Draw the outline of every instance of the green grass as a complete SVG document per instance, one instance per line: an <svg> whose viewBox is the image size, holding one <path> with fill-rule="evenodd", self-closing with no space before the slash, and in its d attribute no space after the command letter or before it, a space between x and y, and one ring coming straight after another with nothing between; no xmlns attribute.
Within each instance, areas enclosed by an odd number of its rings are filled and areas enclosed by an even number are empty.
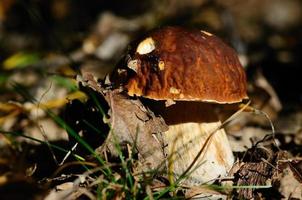
<svg viewBox="0 0 302 200"><path fill-rule="evenodd" d="M66 130L69 136L73 138L93 156L96 160L99 166L93 176L97 180L100 175L100 173L104 180L95 187L90 189L94 189L93 193L101 200L105 195L109 199L114 196L118 194L124 196L128 199L140 199L144 196L147 196L143 185L136 180L135 179L132 173L132 165L136 162L132 157L126 158L123 154L120 147L118 143L116 143L116 150L117 148L119 162L115 163L111 163L106 161L99 155L95 151L86 141L81 138L75 130L71 127L60 117L51 110L45 109L45 113L52 119L61 127ZM0 129L1 134L9 135L13 137L22 137L39 143L43 145L47 145L51 148L58 150L64 153L68 153L69 150L59 146L55 145L50 142L41 140L28 136L24 133L20 132L9 131L5 131ZM26 88L21 85L17 83L12 83L11 85L14 91L23 97L24 102L30 102L38 105L39 103L34 97L30 95ZM106 114L97 98L94 93L89 97L93 100L97 107L100 115L100 119L103 119ZM91 171L91 168L85 166L85 156L72 153L72 156L78 161L83 162L83 166L87 171L87 172ZM105 134L102 133L95 127L87 121L85 123L89 125L89 127L96 131L100 134ZM145 181L141 180L142 184ZM120 188L117 191L116 188ZM113 131L112 129L109 131Z"/></svg>
<svg viewBox="0 0 302 200"><path fill-rule="evenodd" d="M18 68L23 68L27 67L36 63L41 59L39 55L37 53L27 52L19 52L15 54L6 59L3 63L3 68L6 70L12 70Z"/></svg>
<svg viewBox="0 0 302 200"><path fill-rule="evenodd" d="M55 75L50 78L59 86L61 86L65 88L70 92L73 92L78 90L78 88L75 81L70 78L63 77L58 75Z"/></svg>
<svg viewBox="0 0 302 200"><path fill-rule="evenodd" d="M33 137L31 137L25 134L20 132L6 131L0 129L0 133L2 134L9 135L15 137L22 137L36 142L41 144L46 145L49 143L47 142L43 141ZM68 153L69 150L63 148L57 145L53 144L50 143L51 148L57 149L58 150L64 153ZM72 152L72 154L77 160L81 161L85 161L85 158L81 157L80 155L74 154Z"/></svg>
<svg viewBox="0 0 302 200"><path fill-rule="evenodd" d="M118 142L115 143L115 147L118 153L118 161L116 162L106 161L101 155L97 154L93 148L84 139L80 137L78 133L59 116L49 109L44 109L48 116L67 132L69 136L73 138L95 158L98 167L91 169L91 166L86 166L86 162L85 155L80 155L71 153L75 160L81 162L87 173L91 173L91 177L98 183L92 187L87 187L98 199L102 199L105 197L108 199L120 196L129 199L142 199L146 200L167 199L181 199L185 197L181 196L177 196L176 191L183 189L180 184L182 180L186 179L198 166L193 167L194 163L189 167L187 171L180 175L179 178L172 182L170 184L158 191L150 191L150 186L154 177L160 172L156 169L145 173L145 176L135 177L132 170L137 162L133 157L133 155L126 156L124 155ZM17 137L23 137L50 147L65 153L68 153L70 150L53 144L47 141L44 141L33 138L21 132L8 131L4 131L0 129L0 133ZM270 186L255 186L251 185L243 186L225 186L210 184L208 185L204 184L199 187L206 187L212 190L224 193L234 189L264 189L272 187ZM16 83L11 84L15 92L22 96L25 102L28 101L38 105L38 101L30 95L27 89ZM93 101L99 113L99 118L102 119L108 118L105 110L104 110L95 93L88 93L88 95ZM105 135L92 124L89 121L85 120L83 122L100 135ZM61 84L61 86L71 89L70 85L66 84ZM238 113L242 111L243 108L234 114L231 118L238 115ZM114 132L109 123L108 125L110 128L109 132ZM230 120L228 120L220 126L223 126ZM132 147L134 153L135 144L133 144ZM108 123L108 119L103 122ZM140 132L137 129L137 134ZM161 163L164 165L165 161ZM57 79L61 81L63 79Z"/></svg>

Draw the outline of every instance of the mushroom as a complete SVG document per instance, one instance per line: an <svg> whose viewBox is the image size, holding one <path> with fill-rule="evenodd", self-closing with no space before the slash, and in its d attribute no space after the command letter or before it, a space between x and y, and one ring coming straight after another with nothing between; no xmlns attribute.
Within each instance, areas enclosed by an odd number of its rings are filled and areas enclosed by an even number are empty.
<svg viewBox="0 0 302 200"><path fill-rule="evenodd" d="M111 80L115 87L121 87L131 96L142 97L144 103L155 113L162 116L170 129L163 134L166 145L165 150L167 157L168 172L172 172L174 181L188 171L189 166L193 164L185 183L191 185L195 185L215 180L218 176L225 176L235 160L224 129L220 128L221 123L215 112L216 105L238 103L248 98L246 92L246 76L235 51L220 39L212 34L204 31L179 27L166 27L153 31L142 40L134 44L125 58L125 63L121 62L111 75ZM214 130L215 133L206 148L199 157L196 157Z"/></svg>

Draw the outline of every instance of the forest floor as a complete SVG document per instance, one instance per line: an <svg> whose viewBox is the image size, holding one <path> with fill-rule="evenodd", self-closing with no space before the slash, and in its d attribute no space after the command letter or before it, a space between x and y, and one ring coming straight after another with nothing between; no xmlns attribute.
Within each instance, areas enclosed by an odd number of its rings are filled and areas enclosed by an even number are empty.
<svg viewBox="0 0 302 200"><path fill-rule="evenodd" d="M302 68L302 3L298 0L256 0L244 2L234 0L226 1L189 0L143 1L112 1L28 0L1 0L0 6L0 199L180 199L202 198L219 199L302 199L302 80L300 76ZM156 172L143 174L139 172L140 165L138 152L134 152L134 146L127 144L126 150L116 147L117 153L94 151L103 147L110 132L115 129L122 132L121 127L128 130L132 122L126 120L132 111L117 110L117 114L123 121L123 127L111 126L108 113L113 108L100 91L99 81L104 81L106 75L112 71L125 53L131 41L138 39L154 28L164 27L168 25L175 25L201 29L219 36L237 51L248 78L248 94L251 101L250 106L261 112L242 112L224 126L228 136L236 161L228 175L230 179L226 185L219 180L209 184L202 184L192 187L186 187L170 182L168 174ZM116 103L115 108L124 109L121 104ZM152 125L162 128L158 120Z"/></svg>

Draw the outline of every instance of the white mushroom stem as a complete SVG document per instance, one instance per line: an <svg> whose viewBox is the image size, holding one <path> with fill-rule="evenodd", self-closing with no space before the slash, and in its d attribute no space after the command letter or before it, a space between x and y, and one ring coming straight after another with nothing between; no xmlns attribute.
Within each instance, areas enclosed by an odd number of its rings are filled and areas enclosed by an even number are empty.
<svg viewBox="0 0 302 200"><path fill-rule="evenodd" d="M186 176L188 176L182 181L188 185L195 185L212 182L220 176L224 177L233 164L234 160L233 154L225 132L223 129L216 130L221 126L221 121L213 122L199 123L193 122L183 123L169 126L169 130L164 135L164 140L167 145L166 150L168 157L168 171L173 174L174 181L182 175L190 166L205 144L207 140L209 140L204 149ZM216 131L210 139L209 136L215 131Z"/></svg>
<svg viewBox="0 0 302 200"><path fill-rule="evenodd" d="M204 183L211 183L219 177L225 177L232 166L234 162L232 150L225 132L216 112L224 107L220 105L200 102L188 101L178 101L173 105L166 107L163 101L154 101L145 99L144 102L156 115L161 115L169 127L168 131L163 133L164 151L167 157L168 175L171 181L175 181L185 174L185 178L182 182L189 186L198 185ZM233 115L225 121L226 122L232 119Z"/></svg>

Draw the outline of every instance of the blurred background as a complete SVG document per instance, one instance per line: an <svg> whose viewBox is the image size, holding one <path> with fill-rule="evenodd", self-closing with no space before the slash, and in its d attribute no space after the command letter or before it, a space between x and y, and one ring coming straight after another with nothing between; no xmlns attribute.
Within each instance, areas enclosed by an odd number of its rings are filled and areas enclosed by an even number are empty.
<svg viewBox="0 0 302 200"><path fill-rule="evenodd" d="M150 1L91 0L89 1L77 0L0 0L0 38L1 86L5 81L15 78L15 74L26 73L33 70L49 73L58 73L63 67L70 66L73 70L86 71L93 71L100 78L110 71L120 58L130 41L137 38L148 30L168 25L178 25L202 29L213 33L221 37L237 50L243 63L247 70L250 80L255 72L260 70L276 91L283 104L300 104L302 100L301 58L300 54L301 50L302 4L300 0L248 0L243 2L239 0L190 0L186 1L176 0ZM8 100L1 94L1 101ZM12 78L11 71L15 72Z"/></svg>
<svg viewBox="0 0 302 200"><path fill-rule="evenodd" d="M241 62L247 73L248 81L248 91L253 106L266 112L274 122L278 131L291 133L302 132L302 114L301 110L302 96L302 55L302 0L248 0L243 2L239 0L165 0L161 1L147 0L143 1L133 0L126 1L116 0L92 0L88 1L80 0L0 0L0 127L5 131L23 131L35 138L53 140L66 139L65 129L60 128L42 109L51 109L57 114L62 115L64 119L68 120L65 116L76 116L80 113L86 113L87 107L66 109L65 105L74 99L82 100L86 98L78 89L76 79L77 74L92 72L96 78L102 79L113 69L125 53L130 42L139 39L150 30L169 25L176 25L200 29L213 33L220 37L237 51ZM269 121L249 115L238 123L241 127L248 123L269 127ZM77 114L76 109L82 110ZM83 119L88 115L82 114ZM78 119L71 119L74 123Z"/></svg>
<svg viewBox="0 0 302 200"><path fill-rule="evenodd" d="M302 148L302 6L302 0L164 0L160 1L150 0L141 1L137 0L88 0L0 0L0 133L21 131L31 137L46 141L59 140L67 140L67 133L45 113L42 109L50 109L64 119L66 115L77 116L82 119L95 120L98 115L91 115L89 108L81 106L70 109L66 104L75 99L82 100L86 98L84 94L79 91L75 79L77 74L92 72L97 78L102 79L114 68L125 52L130 42L140 37L150 30L169 25L176 25L201 29L219 36L236 50L248 76L248 88L253 106L266 112L274 122L277 132L290 136L290 141L280 137L280 142L288 141L282 148L290 150L293 155L300 155ZM259 138L271 131L268 121L260 117L256 118L249 115L241 118L236 122L238 126L233 127L228 130L247 139L241 146L233 146L237 151L241 151L246 144L250 144L250 137L260 134ZM22 158L31 164L44 162L46 166L40 167L41 173L40 178L52 172L48 172L50 165L44 159L48 156L43 156L42 162L35 159L31 161L34 156L29 150ZM0 134L0 148L14 144L15 140L4 134ZM13 151L1 151L0 157L11 159L12 152L20 148L14 146ZM18 156L14 156L9 162L15 163L20 161ZM49 153L48 159L53 159L47 148L43 151ZM254 128L244 126L251 123ZM26 142L34 143L32 139ZM75 122L79 119L70 119ZM7 164L2 162L1 167ZM76 130L78 125L73 125Z"/></svg>

